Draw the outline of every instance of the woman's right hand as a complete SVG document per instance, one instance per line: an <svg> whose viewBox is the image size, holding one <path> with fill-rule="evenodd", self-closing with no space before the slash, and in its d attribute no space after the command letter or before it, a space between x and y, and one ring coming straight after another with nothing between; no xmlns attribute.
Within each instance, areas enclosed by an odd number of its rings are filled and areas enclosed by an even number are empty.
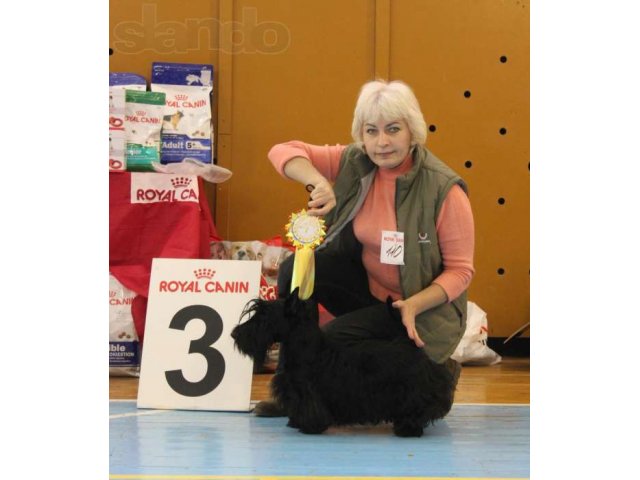
<svg viewBox="0 0 640 480"><path fill-rule="evenodd" d="M283 170L286 177L299 182L306 186L308 192L310 189L310 200L308 203L308 214L312 216L321 216L325 215L335 207L336 203L335 195L331 183L314 167L309 159L298 156L290 159L284 166Z"/></svg>
<svg viewBox="0 0 640 480"><path fill-rule="evenodd" d="M310 200L308 203L308 214L312 216L323 216L330 212L336 205L336 200L333 188L330 182L326 178L322 177L314 183L310 183L314 187L310 194Z"/></svg>

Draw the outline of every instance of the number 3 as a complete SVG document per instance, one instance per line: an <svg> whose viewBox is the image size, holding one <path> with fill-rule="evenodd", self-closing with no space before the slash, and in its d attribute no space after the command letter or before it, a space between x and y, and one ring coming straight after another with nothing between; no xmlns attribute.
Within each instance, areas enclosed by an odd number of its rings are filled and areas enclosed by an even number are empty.
<svg viewBox="0 0 640 480"><path fill-rule="evenodd" d="M207 370L205 375L199 382L191 382L186 380L181 370L165 371L165 377L170 387L179 394L189 397L196 397L205 395L213 391L222 381L225 371L225 361L223 355L211 345L220 338L223 328L222 318L215 310L208 306L202 305L191 305L183 308L176 313L169 324L169 329L184 330L187 324L194 319L201 319L205 324L205 331L200 339L191 341L188 353L198 353L204 356L207 362Z"/></svg>

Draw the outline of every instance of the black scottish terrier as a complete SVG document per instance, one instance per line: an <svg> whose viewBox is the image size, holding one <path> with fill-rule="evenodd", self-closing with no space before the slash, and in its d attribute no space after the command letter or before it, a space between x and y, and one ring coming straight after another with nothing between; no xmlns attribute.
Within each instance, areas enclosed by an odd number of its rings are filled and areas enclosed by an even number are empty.
<svg viewBox="0 0 640 480"><path fill-rule="evenodd" d="M284 368L276 373L271 384L272 396L279 405L283 406L289 418L288 426L310 434L323 433L330 425L376 424L392 421L394 433L402 437L422 437L424 427L445 416L451 408L454 390L453 376L447 368L434 362L404 334L391 339L367 339L348 347L337 343L324 334L318 325L318 308L314 300L299 300L297 289L286 298L273 301L253 300L247 305L241 317L250 316L249 320L235 327L231 334L239 351L260 364L264 361L267 350L274 342L279 342L284 356Z"/></svg>

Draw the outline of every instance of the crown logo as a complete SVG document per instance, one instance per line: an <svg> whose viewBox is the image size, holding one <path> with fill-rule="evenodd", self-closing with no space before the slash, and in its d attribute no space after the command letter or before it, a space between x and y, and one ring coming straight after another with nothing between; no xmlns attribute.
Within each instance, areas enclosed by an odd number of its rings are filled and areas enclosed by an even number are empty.
<svg viewBox="0 0 640 480"><path fill-rule="evenodd" d="M175 97L176 100L186 100L188 99L188 95L182 94L176 94Z"/></svg>
<svg viewBox="0 0 640 480"><path fill-rule="evenodd" d="M171 182L174 188L185 188L191 183L191 179L187 177L177 177L171 179Z"/></svg>
<svg viewBox="0 0 640 480"><path fill-rule="evenodd" d="M146 115L146 112L142 110L138 111L136 111L136 114L141 117Z"/></svg>
<svg viewBox="0 0 640 480"><path fill-rule="evenodd" d="M194 273L197 279L205 278L212 279L215 273L216 273L215 270L208 268L202 268L194 270Z"/></svg>

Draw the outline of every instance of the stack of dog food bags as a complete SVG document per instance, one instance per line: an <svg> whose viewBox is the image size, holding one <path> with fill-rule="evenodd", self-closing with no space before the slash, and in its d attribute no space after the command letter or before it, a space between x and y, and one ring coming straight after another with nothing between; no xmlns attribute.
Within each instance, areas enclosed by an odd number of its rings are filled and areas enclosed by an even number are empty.
<svg viewBox="0 0 640 480"><path fill-rule="evenodd" d="M126 161L125 106L125 90L146 91L146 80L141 76L133 73L115 72L109 73L109 171L125 171L127 166Z"/></svg>
<svg viewBox="0 0 640 480"><path fill-rule="evenodd" d="M212 164L213 131L211 112L211 98L213 86L213 65L196 64L153 62L152 67L151 91L166 94L166 100L162 115L162 128L161 163L166 164L181 162L188 157L207 164Z"/></svg>

